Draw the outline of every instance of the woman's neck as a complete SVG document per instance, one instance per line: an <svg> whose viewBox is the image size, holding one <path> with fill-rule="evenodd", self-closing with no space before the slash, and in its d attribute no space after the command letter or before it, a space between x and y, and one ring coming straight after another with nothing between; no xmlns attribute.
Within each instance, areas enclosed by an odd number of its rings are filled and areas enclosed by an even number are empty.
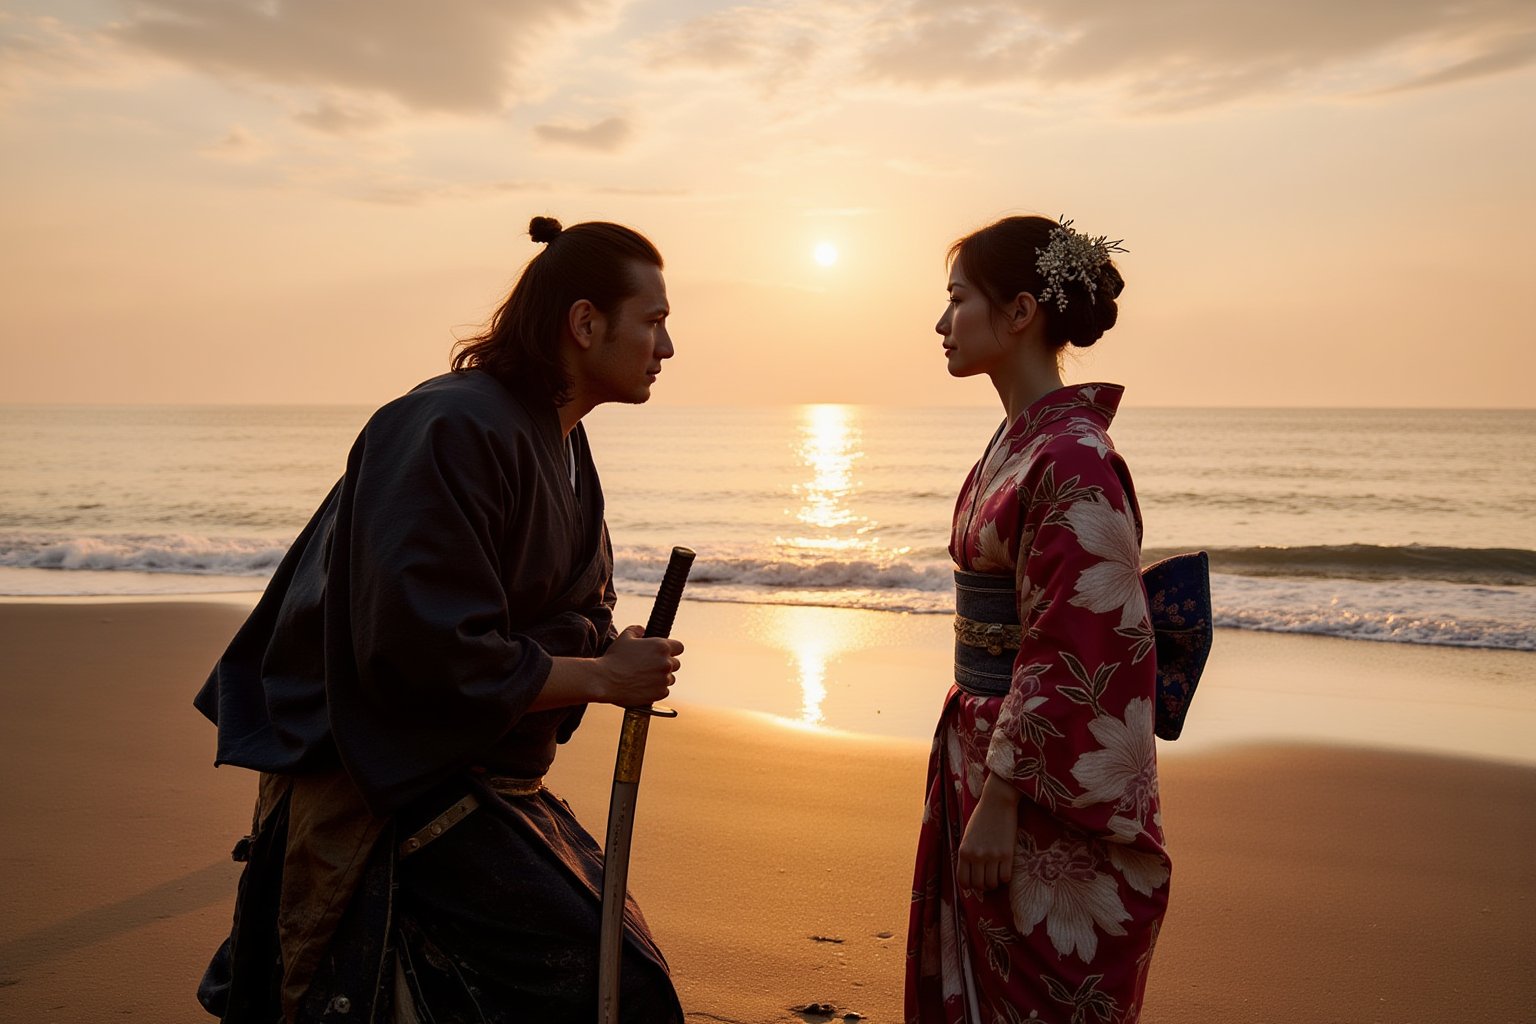
<svg viewBox="0 0 1536 1024"><path fill-rule="evenodd" d="M1031 405L1046 395L1065 386L1055 353L1040 346L1027 346L1019 351L1019 357L990 375L1004 408L1008 422L1012 424Z"/></svg>

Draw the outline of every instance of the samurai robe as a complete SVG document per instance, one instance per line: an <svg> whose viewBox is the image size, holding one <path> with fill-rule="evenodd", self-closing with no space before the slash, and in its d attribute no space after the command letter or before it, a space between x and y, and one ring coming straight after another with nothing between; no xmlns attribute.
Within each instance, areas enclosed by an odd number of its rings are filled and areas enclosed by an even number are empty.
<svg viewBox="0 0 1536 1024"><path fill-rule="evenodd" d="M480 370L436 377L376 412L351 448L345 473L289 550L260 601L213 670L194 705L218 726L217 761L263 772L252 834L235 851L245 861L233 931L198 990L205 1008L227 1021L588 1021L595 1016L601 851L564 804L539 782L582 718L584 706L529 712L558 656L597 656L614 639L612 565L599 479L580 425L564 440L554 405L520 397ZM622 1007L626 1020L682 1021L666 965L633 901L627 901ZM478 805L425 843L409 844L468 796Z"/></svg>
<svg viewBox="0 0 1536 1024"><path fill-rule="evenodd" d="M1160 817L1154 737L1155 653L1139 566L1141 519L1129 475L1107 432L1123 391L1117 385L1097 384L1060 389L1042 398L1004 427L965 482L954 513L950 552L959 570L1012 578L1021 636L1004 696L978 696L952 685L944 703L928 772L928 788L917 856L909 928L904 1012L910 1024L1009 1024L1035 1020L1076 1024L1130 1024L1138 1020L1150 958L1168 898L1170 871ZM959 886L956 871L960 843L988 773L1007 781L1020 792L1011 881L987 892Z"/></svg>

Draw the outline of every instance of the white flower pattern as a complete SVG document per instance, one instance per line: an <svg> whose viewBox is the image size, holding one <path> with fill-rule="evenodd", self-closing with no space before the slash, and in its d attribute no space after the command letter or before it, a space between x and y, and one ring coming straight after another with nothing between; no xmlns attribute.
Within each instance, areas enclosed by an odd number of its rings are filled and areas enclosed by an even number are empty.
<svg viewBox="0 0 1536 1024"><path fill-rule="evenodd" d="M1077 536L1083 550L1100 557L1101 561L1084 569L1078 578L1071 604L1098 613L1120 611L1120 626L1127 627L1140 621L1147 616L1146 595L1140 576L1140 546L1135 522L1128 511L1121 511L1104 501L1086 500L1074 503L1065 514L1067 524Z"/></svg>
<svg viewBox="0 0 1536 1024"><path fill-rule="evenodd" d="M1122 876L1131 888L1144 895L1150 895L1169 881L1170 870L1165 857L1139 850L1123 844L1111 843L1107 845L1110 863Z"/></svg>
<svg viewBox="0 0 1536 1024"><path fill-rule="evenodd" d="M1015 559L1007 539L999 536L997 521L993 520L982 524L978 534L978 543L980 560L977 564L978 571L997 572L1010 572L1015 564Z"/></svg>
<svg viewBox="0 0 1536 1024"><path fill-rule="evenodd" d="M1090 433L1077 439L1079 444L1093 449L1101 459L1105 457L1110 449L1107 440L1098 434Z"/></svg>
<svg viewBox="0 0 1536 1024"><path fill-rule="evenodd" d="M1023 635L1006 697L980 698L952 691L941 719L917 863L908 951L907 1020L926 1023L988 1020L1002 1008L1004 1021L1082 1019L1083 1024L1130 1024L1138 1019L1148 960L1168 896L1169 862L1163 847L1152 723L1154 658L1133 656L1138 628L1146 625L1146 602L1139 575L1140 517L1107 429L1121 390L1113 385L1090 385L1055 392L1026 409L989 448L985 466L975 466L957 505L950 551L961 569L1008 575L1014 579ZM955 868L959 845L988 773L1009 780L1022 794L1010 885L985 892L959 886Z"/></svg>
<svg viewBox="0 0 1536 1024"><path fill-rule="evenodd" d="M1110 826L1117 836L1128 841L1139 834L1157 795L1157 783L1153 707L1150 699L1138 697L1128 701L1123 720L1109 715L1096 716L1087 727L1102 749L1082 753L1070 772L1084 789L1075 801L1080 806L1095 804L1113 804L1116 813L1110 818Z"/></svg>
<svg viewBox="0 0 1536 1024"><path fill-rule="evenodd" d="M1075 953L1084 963L1092 963L1098 946L1098 931L1117 936L1126 934L1122 923L1130 917L1119 896L1115 878L1099 871L1087 844L1059 841L1038 852L1026 834L1016 851L1009 893L1016 927L1027 936L1043 919L1054 950L1064 956Z"/></svg>

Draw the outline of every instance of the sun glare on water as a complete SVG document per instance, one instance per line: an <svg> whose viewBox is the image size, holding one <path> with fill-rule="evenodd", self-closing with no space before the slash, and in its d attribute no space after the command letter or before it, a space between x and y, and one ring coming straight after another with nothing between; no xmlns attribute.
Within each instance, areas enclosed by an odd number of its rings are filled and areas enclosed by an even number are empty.
<svg viewBox="0 0 1536 1024"><path fill-rule="evenodd" d="M836 263L839 257L838 249L833 243L824 241L816 245L813 252L814 259L820 266L829 267Z"/></svg>

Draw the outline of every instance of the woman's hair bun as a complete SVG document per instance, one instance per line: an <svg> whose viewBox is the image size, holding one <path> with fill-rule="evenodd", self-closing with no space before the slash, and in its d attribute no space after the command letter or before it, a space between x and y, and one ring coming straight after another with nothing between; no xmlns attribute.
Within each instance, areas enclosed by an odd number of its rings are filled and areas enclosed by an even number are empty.
<svg viewBox="0 0 1536 1024"><path fill-rule="evenodd" d="M1116 266L1112 262L1105 264L1101 271L1101 286L1106 289L1111 299L1118 299L1124 288L1125 284L1124 279Z"/></svg>
<svg viewBox="0 0 1536 1024"><path fill-rule="evenodd" d="M550 242L562 232L562 225L556 218L537 216L531 219L528 230L530 237L536 243L545 244Z"/></svg>
<svg viewBox="0 0 1536 1024"><path fill-rule="evenodd" d="M1098 297L1092 304L1075 309L1070 308L1059 320L1068 321L1063 326L1069 344L1075 347L1086 348L1094 344L1117 322L1118 310L1116 301L1106 295Z"/></svg>

